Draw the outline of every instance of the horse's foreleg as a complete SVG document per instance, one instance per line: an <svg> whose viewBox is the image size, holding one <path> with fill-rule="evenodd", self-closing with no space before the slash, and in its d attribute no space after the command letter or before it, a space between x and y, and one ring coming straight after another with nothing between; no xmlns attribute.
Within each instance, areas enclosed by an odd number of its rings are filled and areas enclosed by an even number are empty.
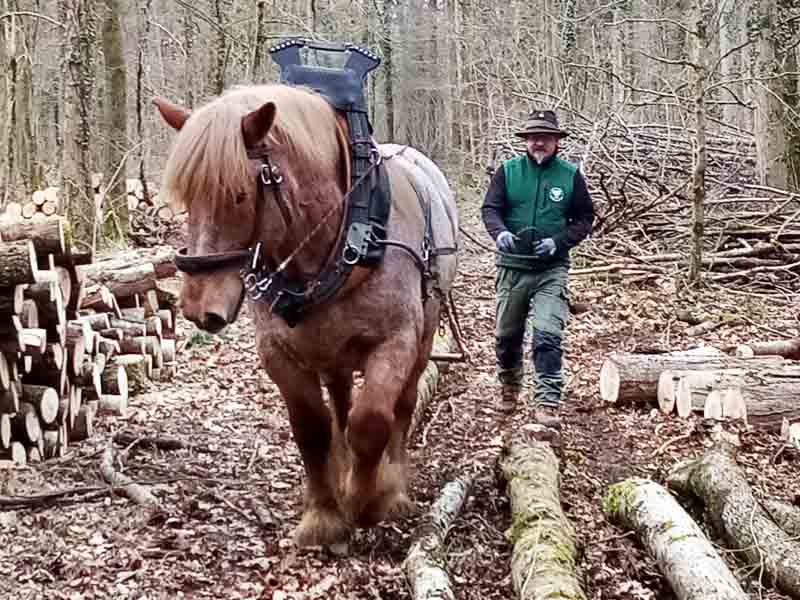
<svg viewBox="0 0 800 600"><path fill-rule="evenodd" d="M270 373L280 389L287 407L294 439L301 454L307 477L305 510L300 523L294 533L295 542L300 546L325 545L344 541L349 537L350 527L339 510L336 495L338 473L332 451L332 423L330 411L324 402L318 376L313 373L305 372L287 364L285 369L276 368L276 361L273 355L270 366Z"/></svg>
<svg viewBox="0 0 800 600"><path fill-rule="evenodd" d="M346 482L346 506L353 519L361 525L371 525L385 518L390 510L390 499L396 496L399 482L393 467L384 460L384 453L391 439L396 423L395 409L405 390L417 353L417 347L410 341L394 340L380 348L370 357L364 370L364 386L354 399L352 408L349 414L346 436L352 459Z"/></svg>

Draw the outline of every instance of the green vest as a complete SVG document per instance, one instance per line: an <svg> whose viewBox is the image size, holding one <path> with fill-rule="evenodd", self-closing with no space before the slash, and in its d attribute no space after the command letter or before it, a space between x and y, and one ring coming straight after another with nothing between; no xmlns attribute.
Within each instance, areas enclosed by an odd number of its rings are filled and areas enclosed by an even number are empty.
<svg viewBox="0 0 800 600"><path fill-rule="evenodd" d="M532 254L531 246L534 241L549 237L564 237L567 225L567 216L572 199L574 178L577 167L557 156L543 166L539 166L525 154L503 162L508 206L504 221L507 228L521 239L516 244L515 254ZM568 264L568 250L563 250L545 259L538 258L508 257L497 254L497 265L506 267L529 270L538 270L551 267L559 263Z"/></svg>

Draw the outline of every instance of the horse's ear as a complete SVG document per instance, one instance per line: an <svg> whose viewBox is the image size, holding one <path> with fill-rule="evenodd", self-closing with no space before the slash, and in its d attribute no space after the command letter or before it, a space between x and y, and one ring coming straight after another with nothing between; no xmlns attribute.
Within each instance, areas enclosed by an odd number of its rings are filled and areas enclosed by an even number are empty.
<svg viewBox="0 0 800 600"><path fill-rule="evenodd" d="M242 132L244 139L245 147L250 148L261 142L266 136L274 122L276 113L276 106L274 102L267 102L258 109L246 115L242 118L241 125Z"/></svg>
<svg viewBox="0 0 800 600"><path fill-rule="evenodd" d="M159 97L155 97L152 102L158 109L166 123L174 129L179 131L191 114L191 112L183 107Z"/></svg>

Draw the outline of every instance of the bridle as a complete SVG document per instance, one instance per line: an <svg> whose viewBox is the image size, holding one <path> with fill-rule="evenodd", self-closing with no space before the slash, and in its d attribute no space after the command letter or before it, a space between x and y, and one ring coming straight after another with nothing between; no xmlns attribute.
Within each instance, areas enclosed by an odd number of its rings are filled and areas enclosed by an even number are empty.
<svg viewBox="0 0 800 600"><path fill-rule="evenodd" d="M318 275L309 282L294 282L288 279L284 271L301 250L339 209L344 210L343 225L347 219L350 196L363 185L371 182L382 159L376 147L372 146L370 166L344 196L342 204L335 204L289 255L274 270L270 269L262 254L262 242L258 241L265 208L269 201L268 192L272 193L287 228L292 223L292 216L281 188L284 178L279 167L270 159L270 148L266 143L247 150L248 159L259 161L256 178L256 212L253 233L247 247L237 250L201 255L189 255L187 247L180 248L175 254L174 261L178 270L191 275L206 274L237 267L242 283L242 291L231 322L237 318L246 294L253 300L269 300L273 310L280 299L292 295L295 301L319 303L334 294L365 249L354 246L344 228L340 226L337 241ZM339 285L324 285L331 273L339 279ZM368 242L376 240L364 240L365 247ZM328 267L333 264L333 271Z"/></svg>

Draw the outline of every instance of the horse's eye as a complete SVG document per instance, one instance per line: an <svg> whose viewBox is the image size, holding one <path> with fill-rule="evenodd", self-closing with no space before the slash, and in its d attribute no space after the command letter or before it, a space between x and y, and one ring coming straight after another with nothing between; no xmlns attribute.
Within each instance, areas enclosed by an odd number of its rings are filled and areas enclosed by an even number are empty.
<svg viewBox="0 0 800 600"><path fill-rule="evenodd" d="M235 199L235 204L240 205L245 201L247 197L246 194L238 194Z"/></svg>

